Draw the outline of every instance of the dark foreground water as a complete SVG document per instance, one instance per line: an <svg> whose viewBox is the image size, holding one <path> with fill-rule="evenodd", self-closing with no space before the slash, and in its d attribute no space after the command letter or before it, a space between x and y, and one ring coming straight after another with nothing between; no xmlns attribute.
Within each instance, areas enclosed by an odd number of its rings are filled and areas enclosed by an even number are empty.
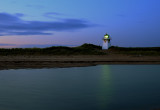
<svg viewBox="0 0 160 110"><path fill-rule="evenodd" d="M63 68L43 69L30 69L8 70L0 70L0 110L151 110L156 108L160 108L160 65L98 65L100 66L86 67Z"/></svg>

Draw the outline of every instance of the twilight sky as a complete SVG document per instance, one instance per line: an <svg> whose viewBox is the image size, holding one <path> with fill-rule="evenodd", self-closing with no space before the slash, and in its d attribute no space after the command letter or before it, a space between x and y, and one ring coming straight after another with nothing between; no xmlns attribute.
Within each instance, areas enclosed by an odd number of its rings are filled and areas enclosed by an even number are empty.
<svg viewBox="0 0 160 110"><path fill-rule="evenodd" d="M111 36L112 40L111 43L116 46L133 47L149 47L160 46L160 0L4 0L0 2L0 47L43 47L55 45L72 46L76 46L80 45L84 43L90 43L98 45L102 45L102 38L106 32Z"/></svg>

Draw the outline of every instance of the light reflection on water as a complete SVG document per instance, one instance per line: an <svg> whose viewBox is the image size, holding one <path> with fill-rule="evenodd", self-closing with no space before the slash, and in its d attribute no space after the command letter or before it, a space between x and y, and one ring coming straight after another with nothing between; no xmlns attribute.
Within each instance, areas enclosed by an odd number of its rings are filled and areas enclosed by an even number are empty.
<svg viewBox="0 0 160 110"><path fill-rule="evenodd" d="M0 70L0 110L136 110L145 110L155 108L160 108L160 65L98 65L100 66L86 67L63 68L43 69L30 69L8 70Z"/></svg>
<svg viewBox="0 0 160 110"><path fill-rule="evenodd" d="M102 65L101 68L102 66L102 71L100 77L99 93L98 96L99 96L99 100L100 110L105 110L110 102L111 100L113 91L112 90L112 81L110 67L109 65Z"/></svg>

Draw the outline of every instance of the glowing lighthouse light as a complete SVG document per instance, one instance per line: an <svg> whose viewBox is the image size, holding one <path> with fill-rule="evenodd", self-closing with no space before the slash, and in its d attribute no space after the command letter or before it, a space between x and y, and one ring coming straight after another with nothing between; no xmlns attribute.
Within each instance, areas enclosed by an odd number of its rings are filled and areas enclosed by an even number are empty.
<svg viewBox="0 0 160 110"><path fill-rule="evenodd" d="M107 50L111 45L110 39L111 41L111 39L109 35L108 34L104 35L103 42L103 44L102 49Z"/></svg>

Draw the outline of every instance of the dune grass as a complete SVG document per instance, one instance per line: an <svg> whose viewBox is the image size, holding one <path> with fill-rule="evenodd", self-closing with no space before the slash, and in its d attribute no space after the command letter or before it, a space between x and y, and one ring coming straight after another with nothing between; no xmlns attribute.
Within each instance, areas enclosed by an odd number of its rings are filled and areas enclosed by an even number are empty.
<svg viewBox="0 0 160 110"><path fill-rule="evenodd" d="M113 46L108 50L111 51L112 51L119 54L135 55L141 56L143 55L148 56L160 56L160 47L132 47L128 48L122 47L117 47Z"/></svg>
<svg viewBox="0 0 160 110"><path fill-rule="evenodd" d="M140 47L135 48L131 48L119 47L113 46L108 49L110 50L102 50L102 47L100 46L95 45L91 44L83 44L83 45L76 47L71 47L59 46L55 46L44 48L13 48L9 49L1 48L0 50L0 54L1 56L20 55L107 55L108 53L113 54L113 53L116 54L135 55L138 56L146 55L144 56L160 56L160 47L154 47L138 48Z"/></svg>
<svg viewBox="0 0 160 110"><path fill-rule="evenodd" d="M83 45L76 47L68 47L60 46L56 46L45 48L18 48L6 49L2 49L1 47L0 51L0 55L6 56L11 55L102 55L107 54L101 51L101 47L99 46L98 46L91 44L83 44Z"/></svg>

